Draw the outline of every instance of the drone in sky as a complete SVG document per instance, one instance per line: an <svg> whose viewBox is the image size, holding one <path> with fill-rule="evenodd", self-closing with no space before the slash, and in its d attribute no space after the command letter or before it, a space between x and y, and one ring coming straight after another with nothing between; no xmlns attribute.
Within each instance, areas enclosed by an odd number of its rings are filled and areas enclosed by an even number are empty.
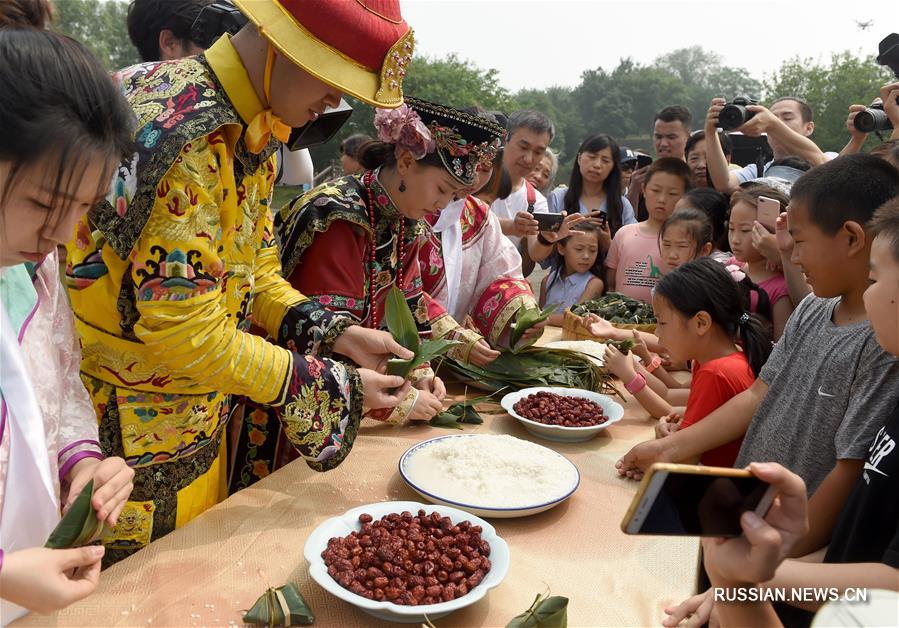
<svg viewBox="0 0 899 628"><path fill-rule="evenodd" d="M867 30L873 26L873 20L861 21L855 20L858 28L863 31Z"/></svg>

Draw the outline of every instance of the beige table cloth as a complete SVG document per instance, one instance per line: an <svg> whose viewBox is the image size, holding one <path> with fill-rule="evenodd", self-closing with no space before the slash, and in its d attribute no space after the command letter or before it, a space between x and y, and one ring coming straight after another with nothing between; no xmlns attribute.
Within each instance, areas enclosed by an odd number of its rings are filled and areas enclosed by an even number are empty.
<svg viewBox="0 0 899 628"><path fill-rule="evenodd" d="M53 616L29 615L14 626L240 626L242 616L267 586L295 582L316 615L315 626L390 626L329 595L309 577L302 549L311 531L325 520L360 505L388 500L422 500L400 477L396 466L402 453L417 442L457 431L421 426L394 427L365 421L352 452L343 464L328 473L315 473L298 460L214 507L184 527L103 572L97 593ZM698 545L697 539L624 535L619 526L638 484L618 477L614 464L632 445L653 437L653 422L636 402L628 398L624 418L587 443L561 444L541 440L528 434L515 419L505 414L486 416L483 426L465 425L465 433L505 433L550 447L568 457L581 472L581 485L568 501L546 512L526 518L490 520L510 546L511 560L507 578L478 603L435 622L438 627L502 626L531 604L536 594L547 590L569 598L569 626L658 626L664 616L663 608L690 595L695 581ZM558 339L558 330L549 330L542 342Z"/></svg>

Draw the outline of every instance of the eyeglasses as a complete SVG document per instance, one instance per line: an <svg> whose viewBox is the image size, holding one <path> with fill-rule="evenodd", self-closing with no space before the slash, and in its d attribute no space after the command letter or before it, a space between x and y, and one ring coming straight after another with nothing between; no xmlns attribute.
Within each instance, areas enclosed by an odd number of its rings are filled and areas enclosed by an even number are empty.
<svg viewBox="0 0 899 628"><path fill-rule="evenodd" d="M634 171L636 166L636 162L631 161L619 164L622 171L625 172L630 172Z"/></svg>

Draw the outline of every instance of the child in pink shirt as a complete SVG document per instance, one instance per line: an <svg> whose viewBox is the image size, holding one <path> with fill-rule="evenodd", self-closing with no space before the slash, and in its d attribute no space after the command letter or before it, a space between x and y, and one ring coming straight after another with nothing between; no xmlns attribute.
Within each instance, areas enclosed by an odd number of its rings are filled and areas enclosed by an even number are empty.
<svg viewBox="0 0 899 628"><path fill-rule="evenodd" d="M662 158L655 161L649 169L643 186L645 200L649 215L646 221L621 227L614 237L605 262L608 291L617 292L649 303L652 299L651 291L662 275L662 262L659 244L659 234L663 224L673 211L676 204L690 186L690 169L683 161L675 158Z"/></svg>

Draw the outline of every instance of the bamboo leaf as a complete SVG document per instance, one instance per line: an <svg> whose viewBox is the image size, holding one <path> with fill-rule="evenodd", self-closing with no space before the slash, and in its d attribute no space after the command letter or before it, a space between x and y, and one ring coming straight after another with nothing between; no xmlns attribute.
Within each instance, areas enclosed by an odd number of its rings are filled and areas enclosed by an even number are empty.
<svg viewBox="0 0 899 628"><path fill-rule="evenodd" d="M248 624L271 626L290 626L311 625L314 621L314 614L294 584L288 584L276 589L270 588L259 598L253 606L243 617L243 621Z"/></svg>
<svg viewBox="0 0 899 628"><path fill-rule="evenodd" d="M394 284L387 295L385 309L385 318L389 331L397 342L410 351L417 352L420 343L418 328L411 310L402 291Z"/></svg>
<svg viewBox="0 0 899 628"><path fill-rule="evenodd" d="M388 374L408 378L409 374L421 365L430 361L441 355L454 346L460 344L460 341L442 340L430 340L422 341L415 351L415 356L409 360L405 360L396 358L388 360L387 367Z"/></svg>
<svg viewBox="0 0 899 628"><path fill-rule="evenodd" d="M93 480L90 480L82 490L60 522L53 531L44 546L53 549L65 549L81 547L92 543L99 539L103 530L103 522L98 520L91 502L93 490Z"/></svg>
<svg viewBox="0 0 899 628"><path fill-rule="evenodd" d="M525 611L514 618L507 624L506 628L567 628L567 612L568 598L560 596L544 597L539 593L532 605Z"/></svg>
<svg viewBox="0 0 899 628"><path fill-rule="evenodd" d="M515 323L511 325L510 343L513 353L524 347L518 347L522 337L527 330L548 319L551 314L558 308L559 304L552 304L541 310L538 308L533 308L527 309L523 307L519 310ZM525 347L534 343L537 338L533 338Z"/></svg>

